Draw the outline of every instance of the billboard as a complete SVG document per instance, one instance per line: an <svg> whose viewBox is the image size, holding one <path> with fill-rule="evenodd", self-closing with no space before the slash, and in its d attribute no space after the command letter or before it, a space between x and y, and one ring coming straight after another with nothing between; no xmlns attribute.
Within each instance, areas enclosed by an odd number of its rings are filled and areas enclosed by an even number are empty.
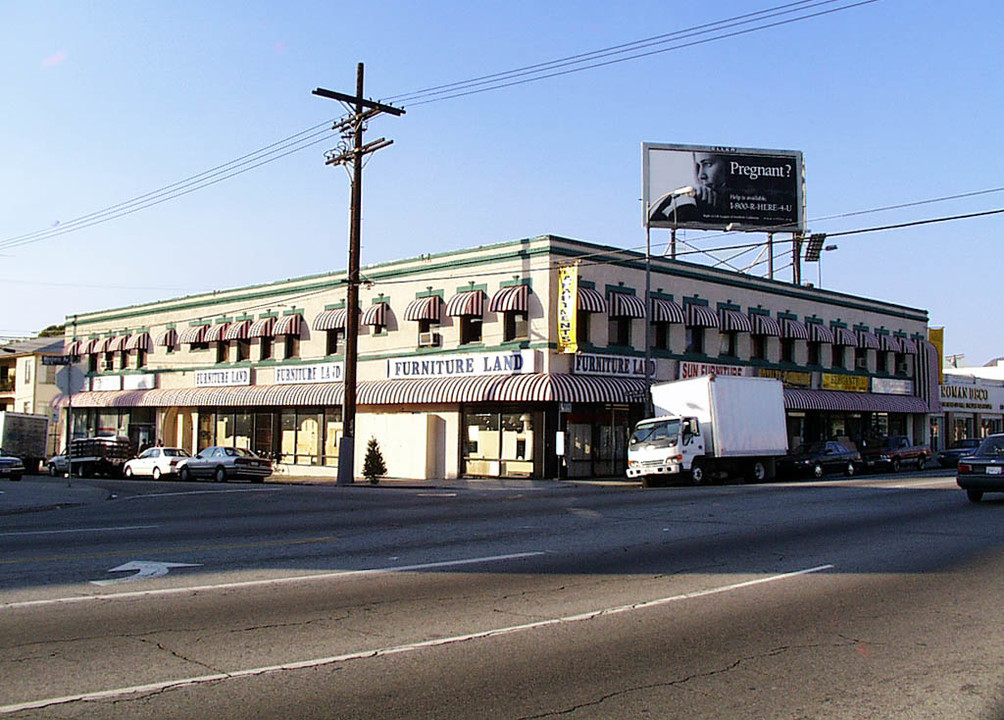
<svg viewBox="0 0 1004 720"><path fill-rule="evenodd" d="M803 169L801 152L795 151L643 143L643 175L644 225L648 227L685 228L716 230L767 231L804 231Z"/></svg>

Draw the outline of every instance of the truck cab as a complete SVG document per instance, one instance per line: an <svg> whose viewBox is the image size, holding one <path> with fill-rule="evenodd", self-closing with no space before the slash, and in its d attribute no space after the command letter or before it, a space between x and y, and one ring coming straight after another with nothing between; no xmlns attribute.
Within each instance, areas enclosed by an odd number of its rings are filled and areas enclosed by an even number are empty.
<svg viewBox="0 0 1004 720"><path fill-rule="evenodd" d="M692 469L694 457L704 456L705 447L698 419L693 417L662 416L641 421L636 426L629 440L627 477L632 478L641 477L646 484L651 476L679 475Z"/></svg>

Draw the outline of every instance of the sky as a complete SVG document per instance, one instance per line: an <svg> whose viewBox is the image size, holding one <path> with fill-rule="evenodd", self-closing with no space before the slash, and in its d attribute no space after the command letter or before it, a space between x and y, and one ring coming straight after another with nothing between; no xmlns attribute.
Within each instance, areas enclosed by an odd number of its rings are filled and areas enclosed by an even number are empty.
<svg viewBox="0 0 1004 720"><path fill-rule="evenodd" d="M782 0L721 0L715 3L579 0L300 2L178 0L160 3L5 0L0 6L0 158L0 337L28 336L78 314L346 268L350 186L344 168L325 166L324 153L340 141L326 126L344 113L338 103L311 95L316 86L353 94L357 63L365 63L365 95L385 101L429 88L588 53L777 7ZM370 156L363 178L363 265L546 234L643 250L641 146L643 142L799 150L804 156L808 230L833 233L1004 209L1004 83L1003 3L993 0L815 0L760 24L833 10L826 14L727 37L703 34L644 57L451 99L434 96L403 103L406 114L372 119L365 138L388 137L395 144ZM998 311L1004 213L839 237L820 264L804 264L803 279L825 288L928 310L931 327L945 327L945 351L977 366L1004 354ZM312 128L318 142L253 169L153 204L113 219L100 212L182 182ZM762 236L690 231L680 237L701 249L762 240ZM669 231L653 231L654 252L662 252ZM775 278L790 280L792 271L778 262Z"/></svg>

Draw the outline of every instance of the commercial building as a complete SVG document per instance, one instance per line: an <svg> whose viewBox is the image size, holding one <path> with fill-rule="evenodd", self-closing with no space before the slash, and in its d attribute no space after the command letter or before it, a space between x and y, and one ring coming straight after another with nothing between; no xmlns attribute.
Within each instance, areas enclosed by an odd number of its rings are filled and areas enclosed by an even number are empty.
<svg viewBox="0 0 1004 720"><path fill-rule="evenodd" d="M943 415L935 420L935 428L940 430L941 447L947 447L960 440L970 438L981 438L991 434L1004 432L1004 377L1001 373L1001 361L996 359L981 367L945 368L943 372L943 380L939 387L939 393Z"/></svg>
<svg viewBox="0 0 1004 720"><path fill-rule="evenodd" d="M370 437L378 439L391 477L436 478L464 476L575 477L623 474L630 426L643 416L645 395L645 254L552 236L538 237L363 267L360 308L356 457L361 459ZM72 397L74 433L114 432L129 435L137 445L159 441L193 450L213 444L236 445L276 455L289 472L335 478L344 391L345 274L338 272L73 316L67 326L66 353L79 356L86 389ZM937 363L927 336L927 312L919 309L657 257L651 259L651 378L658 382L712 372L776 377L784 382L790 442L881 432L902 433L926 442L931 414L938 412Z"/></svg>
<svg viewBox="0 0 1004 720"><path fill-rule="evenodd" d="M59 378L66 373L66 368L43 364L43 357L62 355L64 347L63 338L41 337L11 343L0 347L0 410L44 415L52 412L52 405L60 392ZM57 428L50 422L49 452L54 452L58 446Z"/></svg>

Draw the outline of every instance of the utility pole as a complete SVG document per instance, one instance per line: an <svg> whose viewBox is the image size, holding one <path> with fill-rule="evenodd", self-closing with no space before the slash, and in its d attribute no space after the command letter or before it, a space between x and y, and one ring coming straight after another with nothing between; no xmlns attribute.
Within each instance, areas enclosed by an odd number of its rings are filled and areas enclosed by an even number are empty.
<svg viewBox="0 0 1004 720"><path fill-rule="evenodd" d="M352 484L354 480L354 449L358 352L359 303L362 178L363 159L366 155L391 145L393 141L380 138L367 144L362 143L367 121L382 113L398 116L405 114L403 109L368 100L363 98L364 64L358 62L356 92L354 96L320 88L314 90L312 94L349 104L351 111L347 117L335 123L332 129L342 133L342 140L337 151L330 151L326 157L326 165L351 165L351 191L350 230L348 246L346 337L344 364L344 396L342 413L343 433L340 441L337 484Z"/></svg>

